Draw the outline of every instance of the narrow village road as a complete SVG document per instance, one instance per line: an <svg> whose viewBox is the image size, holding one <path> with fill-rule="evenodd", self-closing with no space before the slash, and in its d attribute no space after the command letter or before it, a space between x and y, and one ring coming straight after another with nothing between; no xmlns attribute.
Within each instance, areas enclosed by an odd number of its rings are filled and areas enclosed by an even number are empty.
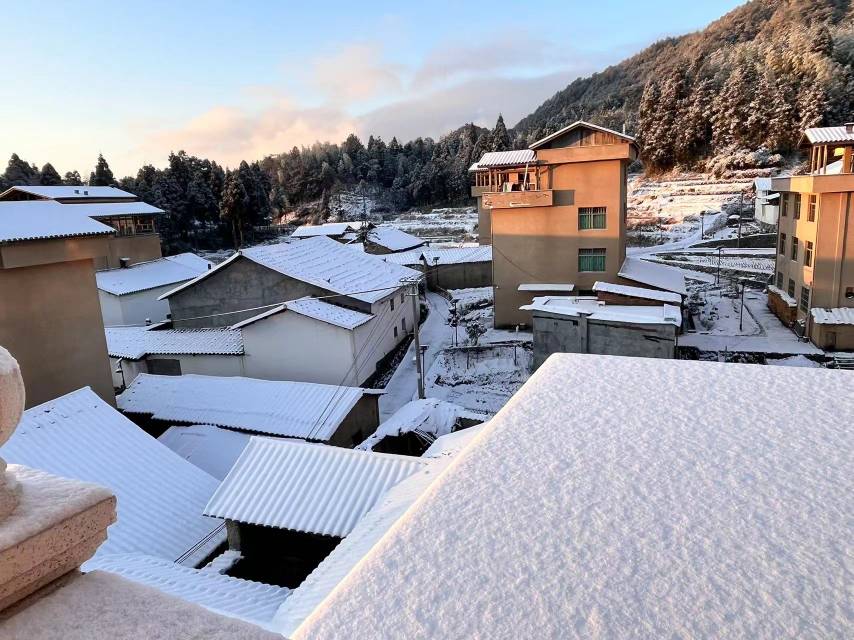
<svg viewBox="0 0 854 640"><path fill-rule="evenodd" d="M430 309L429 315L420 328L420 343L429 347L424 356L425 371L429 370L438 353L452 342L453 328L446 324L448 313L448 301L437 293L427 291L427 303ZM386 387L386 392L380 399L380 422L384 421L401 407L410 401L417 398L417 376L414 355L414 342L413 342Z"/></svg>

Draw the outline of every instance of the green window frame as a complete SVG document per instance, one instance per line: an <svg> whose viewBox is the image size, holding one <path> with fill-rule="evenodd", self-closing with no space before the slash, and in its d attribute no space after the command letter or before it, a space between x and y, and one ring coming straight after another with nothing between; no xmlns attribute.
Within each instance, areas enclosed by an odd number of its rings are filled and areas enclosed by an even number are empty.
<svg viewBox="0 0 854 640"><path fill-rule="evenodd" d="M602 272L606 271L606 249L602 248L595 248L591 249L578 249L578 272Z"/></svg>
<svg viewBox="0 0 854 640"><path fill-rule="evenodd" d="M585 230L606 229L607 220L606 207L580 207L578 211L579 230Z"/></svg>

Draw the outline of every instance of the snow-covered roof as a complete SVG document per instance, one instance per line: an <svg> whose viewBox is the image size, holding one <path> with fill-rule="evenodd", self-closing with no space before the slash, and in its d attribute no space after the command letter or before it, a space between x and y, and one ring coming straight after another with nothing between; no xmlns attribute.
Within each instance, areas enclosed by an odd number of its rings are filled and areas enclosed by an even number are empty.
<svg viewBox="0 0 854 640"><path fill-rule="evenodd" d="M119 296L134 293L181 282L192 280L212 267L212 263L190 252L135 264L128 267L96 272L96 281L99 289L111 294Z"/></svg>
<svg viewBox="0 0 854 640"><path fill-rule="evenodd" d="M610 134L621 138L627 142L631 143L635 143L636 139L623 133L581 120L579 120L549 135L534 142L529 148L533 150L538 148L574 129L583 127Z"/></svg>
<svg viewBox="0 0 854 640"><path fill-rule="evenodd" d="M827 325L854 325L854 308L848 307L840 308L815 308L811 309L814 324Z"/></svg>
<svg viewBox="0 0 854 640"><path fill-rule="evenodd" d="M552 356L388 530L289 638L358 638L377 629L392 629L397 637L569 638L712 637L760 640L787 637L850 637L852 620L840 603L850 600L851 513L854 508L851 425L854 419L850 380L839 372L818 369L569 354ZM285 600L272 625L284 630L298 603ZM768 408L779 405L781 388L786 391L786 409L768 420Z"/></svg>
<svg viewBox="0 0 854 640"><path fill-rule="evenodd" d="M426 462L417 457L360 451L325 445L258 437L253 437L205 508L205 514L236 521L303 532L340 537L347 536L356 524L392 486L424 467Z"/></svg>
<svg viewBox="0 0 854 640"><path fill-rule="evenodd" d="M109 235L114 234L115 230L109 226L94 220L83 210L77 211L54 201L14 201L12 202L0 202L0 242L10 242L82 236Z"/></svg>
<svg viewBox="0 0 854 640"><path fill-rule="evenodd" d="M420 238L389 225L380 225L370 230L367 236L368 240L373 243L394 252L403 251L426 244L426 240Z"/></svg>
<svg viewBox="0 0 854 640"><path fill-rule="evenodd" d="M679 307L667 304L660 305L612 305L601 302L594 298L563 296L534 297L532 304L522 305L519 309L536 312L542 312L572 317L584 315L593 320L634 324L669 324L681 327L682 319Z"/></svg>
<svg viewBox="0 0 854 640"><path fill-rule="evenodd" d="M530 149L519 150L488 152L483 155L479 161L470 167L469 171L475 171L490 168L523 165L537 161L535 152Z"/></svg>
<svg viewBox="0 0 854 640"><path fill-rule="evenodd" d="M492 245L483 245L470 247L436 248L421 248L405 252L383 255L382 258L388 262L405 265L416 265L423 264L422 257L426 258L429 266L437 265L446 265L467 263L490 262L492 258Z"/></svg>
<svg viewBox="0 0 854 640"><path fill-rule="evenodd" d="M339 223L326 223L318 225L306 225L298 227L293 233L291 237L300 238L304 238L320 236L340 236L349 231L356 229L349 222L341 222Z"/></svg>
<svg viewBox="0 0 854 640"><path fill-rule="evenodd" d="M324 442L330 439L358 401L365 395L377 395L383 393L375 390L304 382L272 381L241 377L223 377L198 375L166 376L141 373L124 392L117 397L118 407L124 412L150 414L156 419L189 424L211 424L248 431Z"/></svg>
<svg viewBox="0 0 854 640"><path fill-rule="evenodd" d="M374 318L373 314L368 314L339 306L316 298L307 297L291 301L273 308L233 325L232 329L240 329L259 321L285 311L289 311L345 329L352 330Z"/></svg>
<svg viewBox="0 0 854 640"><path fill-rule="evenodd" d="M677 293L681 295L687 295L687 290L683 273L677 268L651 262L638 258L627 257L617 274L621 277L656 288Z"/></svg>
<svg viewBox="0 0 854 640"><path fill-rule="evenodd" d="M226 537L221 523L202 515L204 505L217 487L216 479L176 455L103 401L88 388L84 388L27 410L15 433L0 450L0 455L8 461L34 467L62 476L95 483L109 488L117 497L118 521L109 528L107 540L99 548L96 558L109 554L139 552L174 561L211 535L206 544L187 557L187 564L200 561Z"/></svg>
<svg viewBox="0 0 854 640"><path fill-rule="evenodd" d="M278 608L291 592L288 588L227 576L214 571L195 569L143 554L116 554L101 557L89 563L88 569L106 571L123 577L134 582L152 587L166 594L204 607L217 613L251 622L262 626L269 623Z"/></svg>
<svg viewBox="0 0 854 640"><path fill-rule="evenodd" d="M228 328L178 329L165 329L153 330L149 327L107 327L105 330L108 352L111 357L138 360L148 355L240 355L244 353L242 335L239 330Z"/></svg>
<svg viewBox="0 0 854 640"><path fill-rule="evenodd" d="M768 285L768 291L777 295L784 302L790 307L797 307L797 301L785 291L779 288L774 285Z"/></svg>
<svg viewBox="0 0 854 640"><path fill-rule="evenodd" d="M435 398L412 400L399 409L390 417L378 427L376 431L354 449L370 451L377 444L387 436L398 436L404 433L415 432L422 434L427 438L434 438L448 434L457 426L461 418L465 418L474 422L482 422L485 417L458 405Z"/></svg>
<svg viewBox="0 0 854 640"><path fill-rule="evenodd" d="M51 186L25 185L10 187L0 195L0 199L11 192L22 192L48 199L77 199L110 198L137 199L136 195L114 187L106 186L81 186L59 185Z"/></svg>
<svg viewBox="0 0 854 640"><path fill-rule="evenodd" d="M210 425L171 426L157 440L183 458L206 472L221 481L227 474L251 437L247 434Z"/></svg>
<svg viewBox="0 0 854 640"><path fill-rule="evenodd" d="M754 179L754 187L757 192L769 192L772 188L772 179L769 177L758 177Z"/></svg>
<svg viewBox="0 0 854 640"><path fill-rule="evenodd" d="M368 254L325 237L313 237L305 240L253 247L244 249L199 277L174 289L159 298L165 299L226 268L235 261L243 257L289 277L311 284L319 288L366 302L376 302L392 294L403 285L403 281L421 277L420 273L406 267L385 262L380 257Z"/></svg>
<svg viewBox="0 0 854 640"><path fill-rule="evenodd" d="M854 143L854 132L848 132L846 126L817 127L805 129L804 136L811 144L840 143Z"/></svg>
<svg viewBox="0 0 854 640"><path fill-rule="evenodd" d="M83 211L92 218L103 218L119 216L152 215L160 215L166 213L162 209L141 201L131 201L127 202L103 203L72 204L66 204L62 205L67 212L71 207Z"/></svg>
<svg viewBox="0 0 854 640"><path fill-rule="evenodd" d="M574 289L574 285L569 283L521 283L516 290L526 292L547 292L551 291L560 292L572 292Z"/></svg>
<svg viewBox="0 0 854 640"><path fill-rule="evenodd" d="M679 294L667 291L654 290L646 288L615 284L601 281L597 281L593 287L593 291L614 294L629 297L645 299L663 302L678 305L682 304L682 298Z"/></svg>

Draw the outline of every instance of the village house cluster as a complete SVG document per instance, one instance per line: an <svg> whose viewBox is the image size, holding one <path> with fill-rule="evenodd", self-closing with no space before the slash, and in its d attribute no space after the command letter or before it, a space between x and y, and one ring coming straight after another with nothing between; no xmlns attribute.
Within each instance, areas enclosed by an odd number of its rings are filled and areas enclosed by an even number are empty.
<svg viewBox="0 0 854 640"><path fill-rule="evenodd" d="M188 252L163 257L157 230L165 212L116 187L12 187L0 195L0 638L131 637L142 629L205 638L518 637L608 636L784 637L796 629L811 637L845 637L852 623L844 606L851 582L839 544L850 536L852 395L847 372L679 360L690 293L684 271L627 252L627 170L641 152L631 136L580 120L520 150L485 153L470 169L479 222L479 245L452 246L410 234L388 223L348 220L299 227L290 235L210 259ZM777 234L775 273L767 285L768 307L803 340L827 350L854 350L854 157L854 125L806 130L807 174L756 180L755 216ZM484 411L426 394L421 324L429 319L451 333L463 312L493 318L491 350L508 346L515 366L519 334L527 334L532 376L499 411ZM491 302L458 312L454 291L491 291ZM768 407L785 392L790 407L768 423ZM389 382L412 369L417 388ZM470 354L475 337L454 352Z"/></svg>

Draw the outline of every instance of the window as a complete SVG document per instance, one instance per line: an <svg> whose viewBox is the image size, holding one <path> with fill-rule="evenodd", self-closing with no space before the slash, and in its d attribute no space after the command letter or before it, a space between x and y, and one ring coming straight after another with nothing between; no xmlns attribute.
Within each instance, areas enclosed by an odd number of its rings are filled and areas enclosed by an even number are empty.
<svg viewBox="0 0 854 640"><path fill-rule="evenodd" d="M788 213L788 194L784 193L780 193L780 213L781 217L787 217Z"/></svg>
<svg viewBox="0 0 854 640"><path fill-rule="evenodd" d="M785 233L781 233L780 236L779 254L781 255L785 255L786 253L786 240L787 238Z"/></svg>
<svg viewBox="0 0 854 640"><path fill-rule="evenodd" d="M407 330L406 327L406 322L405 318L402 318L401 323L401 329L405 334Z"/></svg>
<svg viewBox="0 0 854 640"><path fill-rule="evenodd" d="M795 282L793 279L789 279L788 286L788 295L793 298L794 298L795 294Z"/></svg>
<svg viewBox="0 0 854 640"><path fill-rule="evenodd" d="M802 286L801 290L800 301L800 309L806 313L809 309L810 293L810 289L806 286Z"/></svg>
<svg viewBox="0 0 854 640"><path fill-rule="evenodd" d="M854 287L846 287L845 298L849 300L854 299Z"/></svg>
<svg viewBox="0 0 854 640"><path fill-rule="evenodd" d="M402 293L400 297L400 301L401 305L404 304L405 298L405 294Z"/></svg>
<svg viewBox="0 0 854 640"><path fill-rule="evenodd" d="M781 272L777 272L776 281L776 285L778 289L782 290L784 280L783 273Z"/></svg>
<svg viewBox="0 0 854 640"><path fill-rule="evenodd" d="M393 332L394 338L397 338L398 336L398 330L396 326L393 328Z"/></svg>
<svg viewBox="0 0 854 640"><path fill-rule="evenodd" d="M796 261L798 257L798 248L799 242L797 237L793 236L792 238L791 255L791 259Z"/></svg>
<svg viewBox="0 0 854 640"><path fill-rule="evenodd" d="M794 220L800 219L801 201L801 193L796 193L794 197L793 218Z"/></svg>
<svg viewBox="0 0 854 640"><path fill-rule="evenodd" d="M814 248L813 242L807 241L805 242L804 261L804 265L810 267L812 266L813 252L813 246Z"/></svg>
<svg viewBox="0 0 854 640"><path fill-rule="evenodd" d="M817 210L818 209L817 196L815 195L809 195L808 212L808 221L813 222L816 220Z"/></svg>
<svg viewBox="0 0 854 640"><path fill-rule="evenodd" d="M579 249L578 256L578 272L604 272L606 269L606 250L603 248L597 248L595 249Z"/></svg>
<svg viewBox="0 0 854 640"><path fill-rule="evenodd" d="M602 229L606 228L606 207L581 207L579 210L579 230Z"/></svg>
<svg viewBox="0 0 854 640"><path fill-rule="evenodd" d="M390 310L393 311L394 311L395 307L395 302L394 298L391 298L390 301Z"/></svg>

